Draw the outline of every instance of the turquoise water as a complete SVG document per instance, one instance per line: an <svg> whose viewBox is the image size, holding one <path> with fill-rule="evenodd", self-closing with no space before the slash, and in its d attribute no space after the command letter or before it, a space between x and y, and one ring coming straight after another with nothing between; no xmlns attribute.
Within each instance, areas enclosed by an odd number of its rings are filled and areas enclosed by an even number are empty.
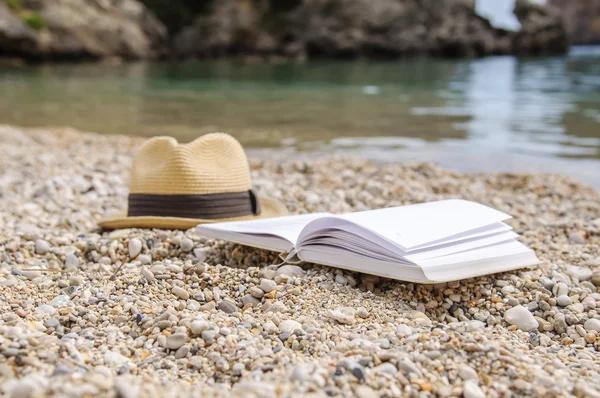
<svg viewBox="0 0 600 398"><path fill-rule="evenodd" d="M380 63L365 62L289 63L272 64L234 61L107 65L48 65L21 67L0 66L0 123L30 126L73 126L80 129L108 134L173 135L184 142L206 132L223 131L233 134L247 147L267 156L331 153L362 156L384 161L431 160L465 171L487 171L492 170L565 172L600 187L600 47L576 48L566 57L523 59L500 57L460 61L420 60Z"/></svg>

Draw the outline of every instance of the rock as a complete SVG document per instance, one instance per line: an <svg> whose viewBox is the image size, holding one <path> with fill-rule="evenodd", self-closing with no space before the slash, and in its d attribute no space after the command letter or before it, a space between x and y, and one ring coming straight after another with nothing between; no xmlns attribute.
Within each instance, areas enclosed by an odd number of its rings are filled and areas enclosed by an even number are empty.
<svg viewBox="0 0 600 398"><path fill-rule="evenodd" d="M202 248L197 248L193 250L194 255L200 262L204 262L212 249L211 247L200 247Z"/></svg>
<svg viewBox="0 0 600 398"><path fill-rule="evenodd" d="M53 316L56 312L56 309L52 306L47 304L44 304L37 307L37 311L42 314Z"/></svg>
<svg viewBox="0 0 600 398"><path fill-rule="evenodd" d="M134 238L130 240L129 239L128 246L129 257L133 259L137 257L141 252L142 248L142 243L139 239L135 238Z"/></svg>
<svg viewBox="0 0 600 398"><path fill-rule="evenodd" d="M356 312L353 308L349 307L342 307L335 310L331 310L327 313L330 318L342 324L352 324L356 321L355 316Z"/></svg>
<svg viewBox="0 0 600 398"><path fill-rule="evenodd" d="M460 365L458 371L459 375L464 381L471 380L478 381L479 379L478 374L474 369L467 365Z"/></svg>
<svg viewBox="0 0 600 398"><path fill-rule="evenodd" d="M553 294L557 297L564 295L568 295L569 291L569 290L568 286L564 283L561 282L554 285L552 289Z"/></svg>
<svg viewBox="0 0 600 398"><path fill-rule="evenodd" d="M188 292L187 292L182 288L178 286L173 286L172 289L172 293L182 300L188 300L190 296Z"/></svg>
<svg viewBox="0 0 600 398"><path fill-rule="evenodd" d="M157 280L156 279L154 275L148 268L144 267L142 267L140 271L141 275L150 283L151 283Z"/></svg>
<svg viewBox="0 0 600 398"><path fill-rule="evenodd" d="M0 6L0 44L3 54L38 60L43 59L94 59L110 57L121 57L130 59L155 58L164 52L167 36L166 29L142 3L136 0L128 0L116 2L92 2L85 0L49 0L45 1L27 1L27 9L30 15L34 15L41 26L37 28L28 27L24 19L19 18L18 11L13 12L1 1Z"/></svg>
<svg viewBox="0 0 600 398"><path fill-rule="evenodd" d="M208 322L203 320L194 320L190 325L190 329L193 335L200 335L203 331L207 330L210 326Z"/></svg>
<svg viewBox="0 0 600 398"><path fill-rule="evenodd" d="M573 231L575 232L570 232L568 236L569 243L574 244L585 244L586 240L582 233L577 231Z"/></svg>
<svg viewBox="0 0 600 398"><path fill-rule="evenodd" d="M410 336L412 333L412 329L408 326L404 324L398 324L396 328L396 334L401 337L408 336Z"/></svg>
<svg viewBox="0 0 600 398"><path fill-rule="evenodd" d="M173 39L173 53L179 57L201 57L238 54L277 55L300 58L307 57L347 58L374 57L398 58L404 56L427 55L453 57L462 56L480 56L496 54L511 54L566 53L569 43L560 14L550 7L536 4L530 5L528 0L517 0L515 14L522 24L521 32L513 32L496 29L484 18L477 14L474 1L447 0L434 7L417 0L380 0L375 3L369 0L355 0L340 2L291 1L282 6L275 2L271 6L228 0L223 0L207 6L191 25L183 28ZM365 183L365 194L380 196L383 188L377 180ZM315 206L320 198L312 194L306 194L306 202ZM267 18L271 24L262 23Z"/></svg>
<svg viewBox="0 0 600 398"><path fill-rule="evenodd" d="M251 294L247 294L243 296L241 300L242 301L242 305L245 306L249 303L252 307L260 305L261 301L252 295Z"/></svg>
<svg viewBox="0 0 600 398"><path fill-rule="evenodd" d="M276 289L277 287L277 285L275 281L267 279L262 279L260 282L260 289L261 289L266 293L268 293Z"/></svg>
<svg viewBox="0 0 600 398"><path fill-rule="evenodd" d="M296 265L284 265L280 267L276 270L276 275L286 275L296 277L300 277L304 275L305 271L300 267Z"/></svg>
<svg viewBox="0 0 600 398"><path fill-rule="evenodd" d="M593 331L600 332L600 320L596 319L589 319L585 322L584 327L584 329L588 331Z"/></svg>
<svg viewBox="0 0 600 398"><path fill-rule="evenodd" d="M294 331L299 329L302 330L302 325L298 322L294 320L285 320L280 322L279 326L279 330L284 333L286 332L292 334Z"/></svg>
<svg viewBox="0 0 600 398"><path fill-rule="evenodd" d="M365 308L361 307L360 307L357 312L357 315L362 318L364 319L368 318L370 314Z"/></svg>
<svg viewBox="0 0 600 398"><path fill-rule="evenodd" d="M394 375L398 370L394 365L388 362L387 362L373 368L373 372L378 373L383 373L391 375Z"/></svg>
<svg viewBox="0 0 600 398"><path fill-rule="evenodd" d="M49 243L46 241L42 239L37 239L35 242L35 250L36 254L43 255L47 254L49 252L50 248Z"/></svg>
<svg viewBox="0 0 600 398"><path fill-rule="evenodd" d="M108 366L117 367L123 366L128 364L130 362L128 358L127 358L121 354L115 351L109 350L104 355L104 364Z"/></svg>
<svg viewBox="0 0 600 398"><path fill-rule="evenodd" d="M185 344L188 338L188 337L187 333L176 333L167 337L166 342L166 348L168 348L172 350L176 350L178 349Z"/></svg>
<svg viewBox="0 0 600 398"><path fill-rule="evenodd" d="M72 286L79 286L83 285L84 281L84 277L81 275L74 275L70 277L69 278L69 284Z"/></svg>
<svg viewBox="0 0 600 398"><path fill-rule="evenodd" d="M175 358L178 359L185 358L189 352L190 351L190 347L188 345L184 345L177 349L177 350L175 354Z"/></svg>
<svg viewBox="0 0 600 398"><path fill-rule="evenodd" d="M591 278L591 282L596 286L600 286L600 270L598 270L593 272Z"/></svg>
<svg viewBox="0 0 600 398"><path fill-rule="evenodd" d="M237 312L238 310L237 306L233 303L229 301L223 300L218 303L217 307L222 311L229 314Z"/></svg>
<svg viewBox="0 0 600 398"><path fill-rule="evenodd" d="M557 304L563 307L565 307L572 304L573 303L571 298L567 295L562 295L557 298Z"/></svg>
<svg viewBox="0 0 600 398"><path fill-rule="evenodd" d="M193 249L194 245L193 241L190 239L186 237L184 237L181 241L180 243L180 247L182 251L186 252L190 252Z"/></svg>
<svg viewBox="0 0 600 398"><path fill-rule="evenodd" d="M364 385L361 385L356 388L355 392L355 396L358 398L375 398L380 397L380 395L376 393L373 389L369 387Z"/></svg>
<svg viewBox="0 0 600 398"><path fill-rule="evenodd" d="M307 364L300 364L295 366L290 376L290 381L294 382L295 381L299 381L297 382L303 383L309 380L310 374L310 366Z"/></svg>
<svg viewBox="0 0 600 398"><path fill-rule="evenodd" d="M259 287L253 286L248 291L252 296L258 299L261 299L264 295L265 291Z"/></svg>
<svg viewBox="0 0 600 398"><path fill-rule="evenodd" d="M560 9L564 19L566 29L574 45L592 45L600 43L600 4L595 0L549 0L550 4ZM600 218L593 221L600 228Z"/></svg>
<svg viewBox="0 0 600 398"><path fill-rule="evenodd" d="M66 256L65 263L65 269L68 271L73 271L79 268L80 262L78 257L73 254L69 254Z"/></svg>
<svg viewBox="0 0 600 398"><path fill-rule="evenodd" d="M8 392L8 398L32 398L38 396L40 393L40 388L39 384L32 380L28 378L23 379L19 380L11 386Z"/></svg>
<svg viewBox="0 0 600 398"><path fill-rule="evenodd" d="M117 397L122 398L138 398L139 388L135 384L125 379L120 378L115 381L115 389L117 393Z"/></svg>
<svg viewBox="0 0 600 398"><path fill-rule="evenodd" d="M32 267L32 268L26 271L22 271L22 275L26 277L28 280L32 280L41 276L42 276L42 274L38 267Z"/></svg>
<svg viewBox="0 0 600 398"><path fill-rule="evenodd" d="M518 326L516 327L522 330L528 332L534 329L537 329L539 325L531 312L524 307L519 305L509 309L505 313L504 318L509 324Z"/></svg>
<svg viewBox="0 0 600 398"><path fill-rule="evenodd" d="M478 385L474 380L468 380L464 382L463 387L463 397L466 398L485 398L485 395L481 389Z"/></svg>

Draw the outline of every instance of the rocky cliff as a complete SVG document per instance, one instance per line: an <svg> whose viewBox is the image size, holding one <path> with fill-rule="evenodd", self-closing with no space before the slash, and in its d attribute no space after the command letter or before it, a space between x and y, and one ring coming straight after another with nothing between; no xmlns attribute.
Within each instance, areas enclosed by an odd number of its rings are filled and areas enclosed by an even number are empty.
<svg viewBox="0 0 600 398"><path fill-rule="evenodd" d="M136 0L0 0L0 55L18 56L34 59L65 59L98 58L117 56L132 59L170 55L181 58L196 57L208 58L235 55L283 56L293 58L345 58L368 57L392 58L421 55L450 57L501 54L536 54L565 52L568 46L564 27L559 14L549 7L532 4L527 0L517 0L515 11L523 27L520 32L508 32L494 28L488 21L476 14L474 0L143 0L144 4ZM153 10L170 29L170 39L164 24L155 17Z"/></svg>
<svg viewBox="0 0 600 398"><path fill-rule="evenodd" d="M167 41L167 33L165 27L155 16L136 0L0 0L0 55L42 60L51 59L95 59L109 57L121 57L131 59L155 57L165 52Z"/></svg>
<svg viewBox="0 0 600 398"><path fill-rule="evenodd" d="M574 44L600 44L600 1L596 0L550 0L551 4L560 9L561 9L568 32Z"/></svg>
<svg viewBox="0 0 600 398"><path fill-rule="evenodd" d="M180 57L211 57L235 54L273 54L294 57L321 57L334 58L379 57L389 58L418 55L448 56L481 56L495 54L533 54L565 52L568 47L565 31L559 15L553 8L532 4L526 0L518 0L515 12L523 28L518 33L499 30L492 27L489 22L475 13L474 0L284 0L278 1L220 0L211 2L204 13L200 14L192 25L184 29L174 37L173 52Z"/></svg>

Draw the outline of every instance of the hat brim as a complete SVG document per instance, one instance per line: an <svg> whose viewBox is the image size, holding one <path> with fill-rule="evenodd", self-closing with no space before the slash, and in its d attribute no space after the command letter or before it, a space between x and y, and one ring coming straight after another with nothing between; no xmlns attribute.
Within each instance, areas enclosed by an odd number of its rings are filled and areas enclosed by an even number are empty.
<svg viewBox="0 0 600 398"><path fill-rule="evenodd" d="M277 217L288 215L288 210L283 204L276 200L269 198L258 197L261 211L259 215L251 215L240 217L216 219L197 219L172 217L144 216L127 217L127 210L117 212L99 221L98 224L101 228L106 229L141 228L172 229L189 229L201 224L231 221L236 221L258 219Z"/></svg>

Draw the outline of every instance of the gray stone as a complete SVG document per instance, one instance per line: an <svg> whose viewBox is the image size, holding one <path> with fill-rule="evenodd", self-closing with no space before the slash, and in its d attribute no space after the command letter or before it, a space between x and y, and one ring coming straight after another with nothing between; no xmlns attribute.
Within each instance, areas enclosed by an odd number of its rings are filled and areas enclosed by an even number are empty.
<svg viewBox="0 0 600 398"><path fill-rule="evenodd" d="M279 329L281 332L285 332L292 333L296 330L298 329L302 329L302 325L298 322L294 320L283 320L285 321L281 321L279 325Z"/></svg>
<svg viewBox="0 0 600 398"><path fill-rule="evenodd" d="M166 348L168 348L172 350L176 350L178 349L185 344L188 338L188 337L187 333L176 333L167 337L166 344Z"/></svg>
<svg viewBox="0 0 600 398"><path fill-rule="evenodd" d="M562 295L558 297L557 300L558 305L562 306L563 307L570 305L573 303L571 298L569 296L565 295Z"/></svg>
<svg viewBox="0 0 600 398"><path fill-rule="evenodd" d="M222 300L217 304L218 309L224 312L229 314L233 313L238 312L238 309L236 305L230 301Z"/></svg>
<svg viewBox="0 0 600 398"><path fill-rule="evenodd" d="M188 300L190 296L189 293L182 288L178 286L173 286L172 291L172 293L182 300Z"/></svg>

